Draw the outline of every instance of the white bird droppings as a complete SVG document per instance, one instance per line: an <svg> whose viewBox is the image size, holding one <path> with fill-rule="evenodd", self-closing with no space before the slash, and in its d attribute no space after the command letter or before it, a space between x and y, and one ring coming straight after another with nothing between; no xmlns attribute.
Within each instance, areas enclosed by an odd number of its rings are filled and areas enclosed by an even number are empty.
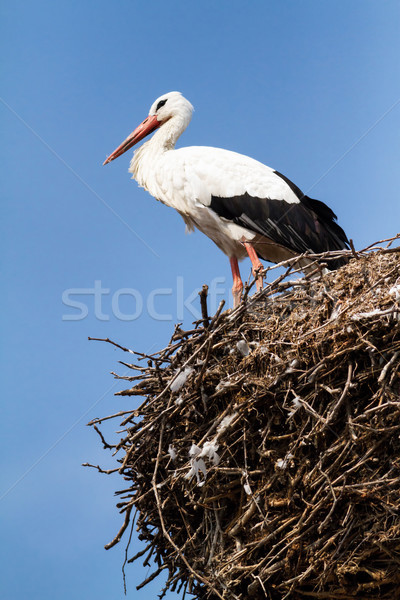
<svg viewBox="0 0 400 600"><path fill-rule="evenodd" d="M229 415L225 416L219 425L217 429L218 434L220 434L224 432L231 424L238 414L236 412Z"/></svg>
<svg viewBox="0 0 400 600"><path fill-rule="evenodd" d="M193 368L189 367L186 367L183 371L179 372L178 373L175 378L171 384L170 388L172 392L178 391L186 382L186 381L191 373L193 372Z"/></svg>
<svg viewBox="0 0 400 600"><path fill-rule="evenodd" d="M246 494L250 496L252 494L251 489L249 485L249 483L248 485L247 483L243 485L244 490Z"/></svg>
<svg viewBox="0 0 400 600"><path fill-rule="evenodd" d="M177 456L177 455L176 451L171 444L170 444L168 448L168 453L174 462Z"/></svg>
<svg viewBox="0 0 400 600"><path fill-rule="evenodd" d="M248 344L243 340L239 340L236 345L237 348L241 355L245 357L249 355L250 351Z"/></svg>
<svg viewBox="0 0 400 600"><path fill-rule="evenodd" d="M288 465L290 460L293 458L293 454L292 454L289 452L284 459L279 459L275 462L277 468L284 470L286 469Z"/></svg>
<svg viewBox="0 0 400 600"><path fill-rule="evenodd" d="M398 300L400 299L400 284L394 286L389 290L389 294L395 296L395 299Z"/></svg>
<svg viewBox="0 0 400 600"><path fill-rule="evenodd" d="M205 442L202 450L199 456L202 457L207 457L214 465L218 465L220 461L220 458L217 452L218 448L218 444L217 444L213 441L209 441L211 442Z"/></svg>

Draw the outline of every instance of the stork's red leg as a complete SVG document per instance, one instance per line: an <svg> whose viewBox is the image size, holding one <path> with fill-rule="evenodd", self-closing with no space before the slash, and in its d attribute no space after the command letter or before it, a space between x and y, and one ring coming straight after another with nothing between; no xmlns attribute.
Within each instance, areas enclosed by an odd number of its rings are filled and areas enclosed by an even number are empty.
<svg viewBox="0 0 400 600"><path fill-rule="evenodd" d="M260 274L264 267L257 255L255 250L251 243L247 241L242 241L246 249L252 263L253 268L252 269L253 274L256 280L257 291L263 290L263 278Z"/></svg>
<svg viewBox="0 0 400 600"><path fill-rule="evenodd" d="M240 274L240 272L237 257L230 257L230 263L232 272L233 280L232 293L234 301L234 308L236 308L240 303L242 293L243 285Z"/></svg>

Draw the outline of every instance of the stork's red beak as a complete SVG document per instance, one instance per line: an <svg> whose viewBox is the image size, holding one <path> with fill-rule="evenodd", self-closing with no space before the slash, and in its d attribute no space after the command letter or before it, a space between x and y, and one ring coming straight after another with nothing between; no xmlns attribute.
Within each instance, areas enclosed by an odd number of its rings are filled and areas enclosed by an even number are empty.
<svg viewBox="0 0 400 600"><path fill-rule="evenodd" d="M103 165L107 164L124 153L132 147L141 140L151 133L161 125L156 116L149 116L126 138L126 140L104 161Z"/></svg>

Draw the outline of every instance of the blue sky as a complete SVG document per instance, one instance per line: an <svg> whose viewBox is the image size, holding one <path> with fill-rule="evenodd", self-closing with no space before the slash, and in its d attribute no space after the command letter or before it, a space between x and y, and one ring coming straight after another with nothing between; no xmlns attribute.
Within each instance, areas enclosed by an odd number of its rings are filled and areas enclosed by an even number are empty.
<svg viewBox="0 0 400 600"><path fill-rule="evenodd" d="M109 345L86 341L88 336L107 337L140 351L155 351L166 343L177 319L188 325L195 317L195 290L205 283L215 287L214 302L228 297L231 284L229 262L202 233L185 236L182 218L137 187L128 174L128 154L104 168L103 159L144 119L155 97L178 89L195 105L194 119L178 144L219 146L247 154L283 172L308 194L329 204L358 248L399 232L400 43L398 33L400 10L398 1L338 0L329 3L318 0L249 2L119 1L22 2L15 0L2 3L1 38L3 61L0 112L3 141L1 147L3 214L1 226L3 292L1 297L3 389L1 429L1 585L4 599L123 599L121 568L124 552L122 543L106 553L102 546L114 537L121 523L112 494L122 482L81 467L81 462L112 465L93 431L84 426L89 419L135 406L138 400L126 401L112 395L122 387L108 372L125 370L116 362L124 357ZM137 593L134 586L150 573L139 565L127 568L128 597L155 598L160 581ZM251 267L245 262L241 270L246 278ZM141 547L134 539L131 554Z"/></svg>

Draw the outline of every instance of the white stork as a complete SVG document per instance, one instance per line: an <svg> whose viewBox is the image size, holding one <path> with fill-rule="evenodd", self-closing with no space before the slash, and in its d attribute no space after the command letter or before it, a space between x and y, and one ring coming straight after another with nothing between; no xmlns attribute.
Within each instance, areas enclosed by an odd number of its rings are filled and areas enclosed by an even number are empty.
<svg viewBox="0 0 400 600"><path fill-rule="evenodd" d="M229 257L233 276L232 292L235 306L239 304L243 287L238 264L247 254L250 258L258 289L262 289L262 278L258 275L263 268L260 258L276 263L308 251L316 253L347 248L348 239L342 228L335 222L336 216L328 206L303 194L298 187L280 173L247 156L219 148L197 146L175 149L176 142L191 120L193 105L178 92L170 92L158 98L152 105L148 116L103 163L108 164L148 135L155 132L152 138L135 151L129 169L137 183L158 200L176 209L183 218L190 232L196 227L206 235ZM334 269L344 264L343 258L330 262L329 268Z"/></svg>

